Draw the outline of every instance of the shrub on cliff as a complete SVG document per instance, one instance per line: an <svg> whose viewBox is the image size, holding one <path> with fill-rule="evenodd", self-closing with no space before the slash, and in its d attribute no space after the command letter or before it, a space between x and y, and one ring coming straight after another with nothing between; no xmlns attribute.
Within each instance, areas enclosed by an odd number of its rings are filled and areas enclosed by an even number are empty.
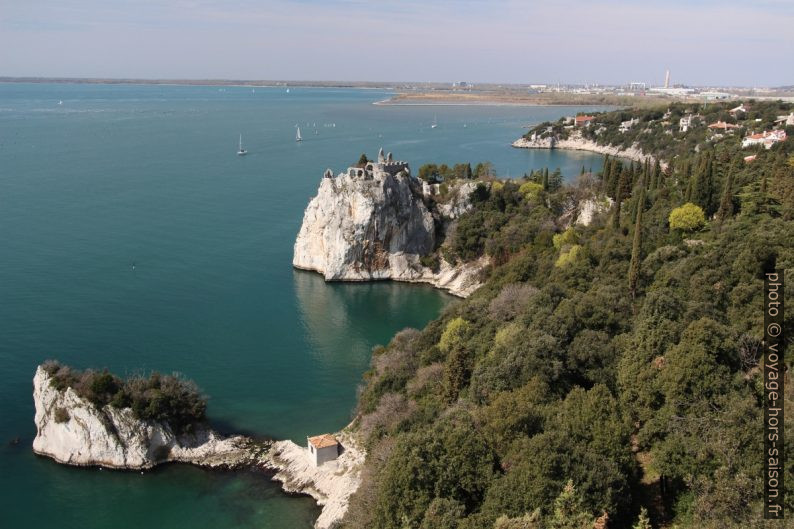
<svg viewBox="0 0 794 529"><path fill-rule="evenodd" d="M112 374L107 370L97 371L91 370L79 371L49 359L41 366L49 374L51 386L60 391L70 388L78 395L100 408L109 405L119 409L130 408L138 419L166 423L177 432L191 431L194 425L206 419L206 399L194 383L177 375L162 375L154 371L149 377L136 376L124 380Z"/></svg>

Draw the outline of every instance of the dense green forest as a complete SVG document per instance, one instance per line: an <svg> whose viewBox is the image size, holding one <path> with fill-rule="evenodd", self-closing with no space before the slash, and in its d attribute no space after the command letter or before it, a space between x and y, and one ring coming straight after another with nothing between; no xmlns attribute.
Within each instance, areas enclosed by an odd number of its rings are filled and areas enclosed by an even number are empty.
<svg viewBox="0 0 794 529"><path fill-rule="evenodd" d="M439 254L449 262L491 256L486 284L467 299L453 304L425 329L400 331L387 346L376 348L359 397L355 427L369 450L361 487L352 498L344 528L419 529L559 529L679 527L713 529L784 526L762 520L762 289L765 270L786 268L789 299L794 284L794 139L790 137L768 149L739 149L740 132L715 138L703 129L690 140L670 134L651 135L642 149L662 161L639 163L607 158L602 172L582 174L569 186L544 170L519 180L485 182L475 195L475 205L449 232ZM572 205L590 199L606 207L587 225L577 224L563 214ZM666 114L665 109L605 113L599 117L602 124ZM794 457L787 457L787 510L794 514ZM673 108L672 114L696 111L723 119L729 105L711 104L707 109ZM792 445L794 387L786 387L788 446ZM788 105L755 105L763 120L792 109ZM792 337L791 309L784 326Z"/></svg>

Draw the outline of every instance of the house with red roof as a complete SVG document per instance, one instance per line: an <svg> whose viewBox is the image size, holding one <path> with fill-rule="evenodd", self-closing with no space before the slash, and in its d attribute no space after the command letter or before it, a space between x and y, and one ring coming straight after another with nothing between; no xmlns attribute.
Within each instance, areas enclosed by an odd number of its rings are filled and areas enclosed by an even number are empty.
<svg viewBox="0 0 794 529"><path fill-rule="evenodd" d="M759 145L763 145L766 149L770 149L774 144L780 141L785 141L787 137L785 130L773 130L751 135L744 138L742 142L742 148Z"/></svg>
<svg viewBox="0 0 794 529"><path fill-rule="evenodd" d="M592 123L595 118L594 116L585 115L575 116L575 127L588 127Z"/></svg>

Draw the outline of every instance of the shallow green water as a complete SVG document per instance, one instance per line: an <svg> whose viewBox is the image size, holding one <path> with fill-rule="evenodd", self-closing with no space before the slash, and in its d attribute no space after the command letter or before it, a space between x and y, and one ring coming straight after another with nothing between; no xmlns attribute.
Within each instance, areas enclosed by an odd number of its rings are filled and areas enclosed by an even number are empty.
<svg viewBox="0 0 794 529"><path fill-rule="evenodd" d="M587 154L518 150L508 146L524 125L575 111L565 107L388 107L371 105L388 94L366 90L268 89L159 86L0 85L0 444L0 527L309 528L318 511L310 499L286 496L260 472L214 473L177 464L144 474L68 468L32 455L30 445L35 434L30 384L36 364L49 357L80 367L107 367L121 374L149 370L178 371L195 380L210 397L209 415L224 429L303 442L306 435L336 430L348 422L362 372L366 369L371 348L406 326L422 327L454 298L425 286L390 283L326 284L319 275L291 269L292 246L306 205L327 166L339 172L366 150L372 157L381 145L417 168L422 163L492 160L500 174L518 175L532 168L560 166L571 175L583 166L597 168L601 158ZM239 132L250 155L235 157ZM305 142L294 142L295 124L300 122ZM435 113L439 128L429 129Z"/></svg>

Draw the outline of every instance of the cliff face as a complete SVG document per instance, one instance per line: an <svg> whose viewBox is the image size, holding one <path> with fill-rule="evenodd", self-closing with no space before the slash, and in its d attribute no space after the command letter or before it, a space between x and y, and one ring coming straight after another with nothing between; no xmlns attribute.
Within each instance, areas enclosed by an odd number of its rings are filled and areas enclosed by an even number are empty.
<svg viewBox="0 0 794 529"><path fill-rule="evenodd" d="M484 263L480 262L454 267L443 261L436 270L423 266L419 257L432 253L446 224L469 207L468 198L474 186L470 183L460 186L452 203L430 209L425 203L422 183L404 171L393 175L385 172L377 172L366 176L343 173L335 177L323 177L317 195L309 202L294 248L293 267L322 273L326 280L359 281L386 279L413 282L427 282L464 298L480 285L479 273Z"/></svg>
<svg viewBox="0 0 794 529"><path fill-rule="evenodd" d="M554 137L541 138L533 140L527 139L522 137L513 142L512 146L518 148L555 149L572 150L578 150L610 155L611 156L633 160L642 162L649 158L655 161L654 157L644 153L640 149L635 147L625 148L609 145L600 145L593 141L585 139L576 131L568 139L562 139ZM666 167L665 163L661 162L662 168Z"/></svg>
<svg viewBox="0 0 794 529"><path fill-rule="evenodd" d="M33 451L62 463L74 465L92 465L123 469L147 469L164 462L182 462L211 467L235 467L255 462L256 447L250 439L240 436L225 438L208 429L198 429L195 434L176 435L167 424L141 421L135 418L131 409L116 409L109 405L99 408L79 396L70 388L60 391L51 386L49 374L39 365L33 380L34 389L35 419L37 434L33 442Z"/></svg>

